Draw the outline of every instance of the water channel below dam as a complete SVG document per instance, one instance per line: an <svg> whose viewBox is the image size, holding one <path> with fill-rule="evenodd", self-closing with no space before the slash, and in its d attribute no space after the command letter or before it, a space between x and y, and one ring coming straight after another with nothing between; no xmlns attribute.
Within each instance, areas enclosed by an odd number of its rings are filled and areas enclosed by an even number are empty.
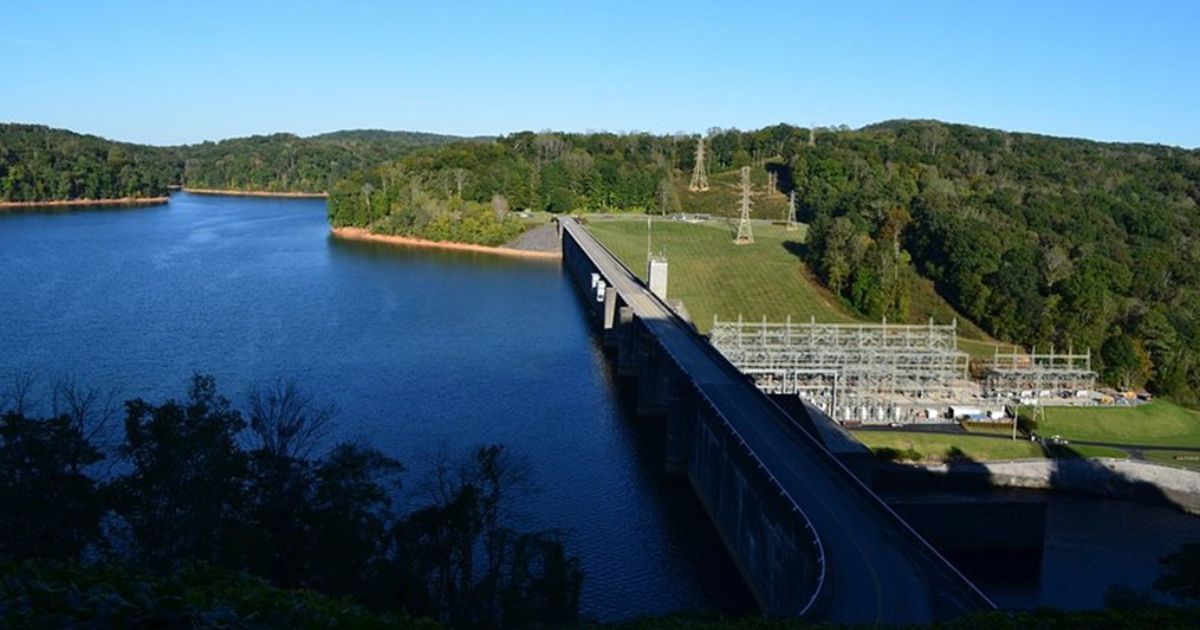
<svg viewBox="0 0 1200 630"><path fill-rule="evenodd" d="M443 448L456 453L484 443L501 443L528 466L535 486L520 506L523 527L564 529L569 551L580 556L585 574L582 615L603 620L684 610L748 613L753 603L686 482L664 475L660 421L637 418L585 318L578 296L556 262L505 259L477 253L414 250L335 240L328 235L324 201L203 196L177 193L165 207L0 214L0 378L32 368L46 381L67 374L80 383L154 401L184 394L188 377L198 371L213 374L224 394L241 404L251 386L291 377L319 399L335 402L339 412L332 439L368 442L406 463L405 488L415 488L427 461ZM1200 536L1200 520L1165 508L1067 497L1048 497L1047 544L1041 568L1033 575L981 577L983 590L1004 606L1054 605L1072 608L1097 606L1112 583L1144 588L1155 578L1157 556Z"/></svg>

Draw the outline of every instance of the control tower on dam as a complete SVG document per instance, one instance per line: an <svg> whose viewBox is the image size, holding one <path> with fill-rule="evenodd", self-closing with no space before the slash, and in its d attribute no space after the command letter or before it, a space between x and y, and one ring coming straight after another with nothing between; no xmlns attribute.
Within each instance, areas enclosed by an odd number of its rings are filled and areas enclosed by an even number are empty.
<svg viewBox="0 0 1200 630"><path fill-rule="evenodd" d="M849 623L929 623L995 607L987 597L821 446L640 281L573 218L560 220L564 267L577 287L621 375L636 378L639 414L665 417L667 469L686 476L764 614Z"/></svg>

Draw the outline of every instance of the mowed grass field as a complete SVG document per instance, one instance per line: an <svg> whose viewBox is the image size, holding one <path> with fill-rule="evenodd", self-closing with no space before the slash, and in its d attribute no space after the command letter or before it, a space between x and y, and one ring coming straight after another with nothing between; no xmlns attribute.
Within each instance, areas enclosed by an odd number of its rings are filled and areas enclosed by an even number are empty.
<svg viewBox="0 0 1200 630"><path fill-rule="evenodd" d="M734 170L709 175L710 190L702 192L690 192L687 187L690 181L690 172L678 172L676 176L676 189L684 212L700 214L709 214L715 217L740 216L740 171ZM772 221L783 221L788 213L788 196L778 192L764 194L767 188L768 172L762 168L752 168L751 173L752 190L754 191L751 218Z"/></svg>
<svg viewBox="0 0 1200 630"><path fill-rule="evenodd" d="M782 321L790 315L794 321L851 322L860 320L815 278L802 258L806 229L803 223L790 232L784 225L758 220L753 224L755 243L743 245L733 244L737 225L724 219L693 224L656 217L653 222L651 244L652 250L666 254L669 262L668 296L682 300L699 330L704 333L711 329L714 314L725 320L736 320L739 314L748 320ZM644 214L606 217L587 216L588 229L644 281L646 270L647 222ZM926 323L931 315L938 323L947 323L956 317L955 310L935 293L931 282L922 279L916 288L910 323ZM996 344L970 322L959 317L959 330L966 338L960 338L960 349L978 357L990 357Z"/></svg>
<svg viewBox="0 0 1200 630"><path fill-rule="evenodd" d="M1045 420L1041 422L1038 431L1039 435L1060 435L1069 440L1081 440L1118 444L1178 447L1200 447L1200 412L1185 408L1164 400L1159 400L1147 404L1129 407L1045 407Z"/></svg>
<svg viewBox="0 0 1200 630"><path fill-rule="evenodd" d="M696 224L656 218L652 227L651 242L652 251L665 253L669 262L668 296L683 300L695 324L703 333L711 329L714 314L725 320L736 320L739 315L754 321L766 316L768 320L781 321L789 315L797 320L807 320L812 316L823 322L854 322L833 296L806 276L808 270L798 256L805 234L804 227L790 232L784 226L758 222L754 225L755 243L736 246L732 241L737 229L722 220ZM645 217L625 217L607 218L588 217L588 229L635 273L645 281L646 272L647 222Z"/></svg>
<svg viewBox="0 0 1200 630"><path fill-rule="evenodd" d="M1188 451L1144 451L1145 458L1153 462L1171 466L1181 467L1200 471L1200 452Z"/></svg>
<svg viewBox="0 0 1200 630"><path fill-rule="evenodd" d="M1004 440L980 436L898 431L853 431L854 436L873 450L888 448L900 451L916 451L924 462L939 462L960 457L978 461L1043 458L1045 455L1041 446L1026 439Z"/></svg>

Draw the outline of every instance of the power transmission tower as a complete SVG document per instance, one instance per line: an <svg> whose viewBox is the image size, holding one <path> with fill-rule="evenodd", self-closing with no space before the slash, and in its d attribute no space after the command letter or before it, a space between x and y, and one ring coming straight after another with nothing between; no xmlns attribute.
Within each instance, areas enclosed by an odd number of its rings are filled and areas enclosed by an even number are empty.
<svg viewBox="0 0 1200 630"><path fill-rule="evenodd" d="M815 146L815 123L811 123L810 125L808 137L808 146L811 147Z"/></svg>
<svg viewBox="0 0 1200 630"><path fill-rule="evenodd" d="M786 230L793 231L797 229L795 218L796 216L796 194L794 189L789 192L789 197L786 221Z"/></svg>
<svg viewBox="0 0 1200 630"><path fill-rule="evenodd" d="M737 234L735 240L735 244L750 244L754 242L750 217L750 209L752 205L751 194L750 167L744 166L741 170L741 211Z"/></svg>
<svg viewBox="0 0 1200 630"><path fill-rule="evenodd" d="M689 187L689 191L696 192L709 190L709 185L705 160L705 155L704 136L701 136L698 140L693 171Z"/></svg>
<svg viewBox="0 0 1200 630"><path fill-rule="evenodd" d="M768 170L768 175L767 194L770 195L774 194L777 190L778 180L778 176L776 171L772 170Z"/></svg>

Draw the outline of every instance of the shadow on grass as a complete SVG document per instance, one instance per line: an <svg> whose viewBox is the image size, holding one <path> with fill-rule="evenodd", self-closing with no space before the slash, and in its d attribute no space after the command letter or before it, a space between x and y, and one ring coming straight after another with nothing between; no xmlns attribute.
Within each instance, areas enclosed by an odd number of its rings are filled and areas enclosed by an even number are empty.
<svg viewBox="0 0 1200 630"><path fill-rule="evenodd" d="M789 253L797 257L802 262L807 263L810 249L808 245L805 243L797 241L784 241L782 244L783 248Z"/></svg>

